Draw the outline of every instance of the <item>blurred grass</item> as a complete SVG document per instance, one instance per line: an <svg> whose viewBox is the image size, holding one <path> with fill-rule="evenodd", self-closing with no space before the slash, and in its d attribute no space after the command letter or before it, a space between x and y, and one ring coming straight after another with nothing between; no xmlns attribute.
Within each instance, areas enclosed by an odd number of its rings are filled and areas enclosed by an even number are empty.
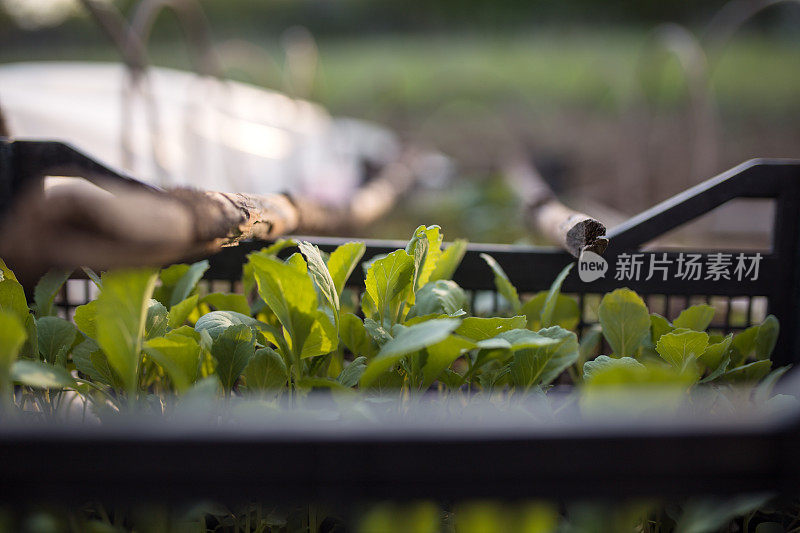
<svg viewBox="0 0 800 533"><path fill-rule="evenodd" d="M328 107L355 112L377 96L404 109L426 109L439 106L455 97L478 101L485 105L518 104L534 108L557 106L580 107L595 110L616 111L632 103L640 79L643 98L664 105L674 104L684 96L685 83L675 61L666 61L660 76L654 76L651 67L660 56L647 49L648 37L646 33L625 31L586 32L576 31L490 39L483 37L385 37L360 40L326 42L320 44L324 81L321 99ZM794 43L747 36L732 43L713 70L712 84L720 106L735 112L782 113L788 109L800 109L800 41Z"/></svg>
<svg viewBox="0 0 800 533"><path fill-rule="evenodd" d="M675 60L647 49L652 33L634 29L570 29L562 31L542 30L498 36L475 34L377 35L319 40L320 73L310 98L328 107L333 113L375 120L396 130L406 137L430 142L469 167L472 173L455 187L440 191L423 190L406 199L390 214L358 237L402 237L419 224L439 223L445 228L447 238L465 237L474 241L507 242L532 239L523 226L514 196L481 164L496 160L497 148L513 137L533 136L543 146L568 162L585 161L595 165L593 147L603 154L603 161L615 161L627 154L609 150L606 140L617 135L624 111L644 105L691 114L686 97L686 84ZM800 138L800 42L745 33L739 34L712 68L712 85L724 134L744 131L731 146L733 164L752 153L758 155L781 139ZM98 36L94 44L81 46L50 42L0 48L0 62L46 60L119 60L117 53ZM229 70L230 77L284 91L284 54L277 35L250 39L264 49L250 61ZM192 65L186 47L181 42L157 41L150 49L153 64L187 69ZM686 174L679 167L667 169L670 176ZM672 137L661 141L669 147L682 139ZM567 185L575 177L566 174Z"/></svg>
<svg viewBox="0 0 800 533"><path fill-rule="evenodd" d="M503 36L471 35L372 35L348 38L330 38L320 42L321 76L312 96L335 112L379 119L399 113L426 113L456 99L474 101L488 107L521 105L531 109L574 107L603 112L616 112L633 103L638 92L647 102L670 106L684 99L686 85L675 61L662 62L660 54L648 53L649 32L626 29L589 30L579 28L562 31L549 30ZM780 116L800 108L800 41L781 40L753 34L742 34L731 45L713 66L712 85L721 110L736 114L767 113ZM100 41L95 46L72 46L61 44L0 48L0 62L52 59L67 60L117 60L118 55ZM283 54L276 39L261 37L256 43L275 59L270 65L254 64L229 71L232 77L281 89ZM160 42L150 48L154 64L188 69L192 63L182 43Z"/></svg>

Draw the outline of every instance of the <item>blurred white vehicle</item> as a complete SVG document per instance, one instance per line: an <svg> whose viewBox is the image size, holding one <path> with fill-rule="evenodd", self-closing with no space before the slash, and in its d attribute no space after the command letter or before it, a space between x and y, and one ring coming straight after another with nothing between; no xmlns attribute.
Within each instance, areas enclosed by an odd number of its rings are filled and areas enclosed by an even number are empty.
<svg viewBox="0 0 800 533"><path fill-rule="evenodd" d="M65 62L41 62L0 65L0 105L11 133L15 138L64 140L108 164L125 170L140 179L161 186L182 185L229 192L265 193L282 191L301 194L327 204L343 203L363 179L366 167L379 168L398 158L401 144L389 130L363 121L334 118L321 106L246 84L198 77L194 74L162 68L150 68L139 89L131 90L129 74L123 65L106 63Z"/></svg>

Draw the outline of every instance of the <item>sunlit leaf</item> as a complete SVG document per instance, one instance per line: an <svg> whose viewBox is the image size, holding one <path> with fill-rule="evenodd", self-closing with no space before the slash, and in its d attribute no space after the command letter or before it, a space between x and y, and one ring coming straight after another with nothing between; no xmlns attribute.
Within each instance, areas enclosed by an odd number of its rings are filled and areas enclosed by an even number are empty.
<svg viewBox="0 0 800 533"><path fill-rule="evenodd" d="M467 240L460 239L453 242L444 249L438 260L430 277L429 281L433 281L443 279L452 279L467 250Z"/></svg>
<svg viewBox="0 0 800 533"><path fill-rule="evenodd" d="M199 295L195 294L175 305L170 308L168 322L168 328L175 329L183 325L199 303ZM245 313L249 315L249 307Z"/></svg>
<svg viewBox="0 0 800 533"><path fill-rule="evenodd" d="M396 336L384 344L376 357L371 360L365 372L362 376L360 382L362 386L367 387L383 373L387 371L404 356L441 341L448 337L459 325L460 321L456 319L438 319L428 321L402 329Z"/></svg>
<svg viewBox="0 0 800 533"><path fill-rule="evenodd" d="M445 339L426 348L428 356L423 367L423 390L429 387L442 373L446 369L457 359L466 352L477 347L477 344L471 340L457 335L450 335Z"/></svg>
<svg viewBox="0 0 800 533"><path fill-rule="evenodd" d="M198 319L194 327L197 332L206 331L212 339L215 339L230 327L236 325L256 326L257 322L255 319L249 316L231 311L213 311L204 315Z"/></svg>
<svg viewBox="0 0 800 533"><path fill-rule="evenodd" d="M624 356L636 356L642 346L650 336L650 315L642 299L634 292L628 289L618 289L605 295L602 300L598 310L598 314L604 335L615 355Z"/></svg>
<svg viewBox="0 0 800 533"><path fill-rule="evenodd" d="M366 249L366 244L358 242L348 242L337 247L330 255L327 262L327 267L336 288L337 293L340 297L347 281L363 256Z"/></svg>
<svg viewBox="0 0 800 533"><path fill-rule="evenodd" d="M349 350L356 355L362 355L370 358L377 354L379 347L369 334L360 318L350 313L346 313L341 316L339 333L340 337Z"/></svg>
<svg viewBox="0 0 800 533"><path fill-rule="evenodd" d="M457 334L467 338L479 341L491 338L505 331L516 329L524 329L526 326L526 318L522 316L508 318L494 317L493 318L469 317L464 319L459 327L456 331Z"/></svg>
<svg viewBox="0 0 800 533"><path fill-rule="evenodd" d="M381 319L391 321L394 317L395 310L399 305L399 297L405 294L411 285L414 272L414 259L403 250L398 250L373 262L367 273L365 285L366 290L376 307Z"/></svg>
<svg viewBox="0 0 800 533"><path fill-rule="evenodd" d="M665 360L677 368L681 369L699 358L705 351L708 345L708 335L704 332L683 329L681 330L676 330L671 333L661 336L656 346L657 353Z"/></svg>
<svg viewBox="0 0 800 533"><path fill-rule="evenodd" d="M262 348L257 350L249 362L244 371L244 375L248 389L257 390L279 389L286 386L288 379L288 371L285 362L279 354L270 348Z"/></svg>
<svg viewBox="0 0 800 533"><path fill-rule="evenodd" d="M13 362L17 357L20 349L24 343L27 336L26 332L18 317L14 314L4 310L0 310L0 388L2 388L4 383L8 378Z"/></svg>
<svg viewBox="0 0 800 533"><path fill-rule="evenodd" d="M715 313L715 308L709 305L703 304L701 305L695 305L683 310L673 322L673 326L677 329L683 328L698 331L705 331L711 322Z"/></svg>
<svg viewBox="0 0 800 533"><path fill-rule="evenodd" d="M196 339L182 331L177 330L168 332L165 336L148 340L145 344L144 351L152 358L168 373L178 391L184 391L197 379L200 362L201 348ZM186 330L192 331L190 327L184 326Z"/></svg>
<svg viewBox="0 0 800 533"><path fill-rule="evenodd" d="M106 355L109 363L120 375L128 391L134 390L136 386L140 354L145 331L147 312L156 279L156 272L146 269L111 272L103 275L103 289L97 300L96 332L97 336L96 341Z"/></svg>
<svg viewBox="0 0 800 533"><path fill-rule="evenodd" d="M62 388L75 387L75 381L65 369L46 364L38 361L26 360L19 360L14 363L11 372L12 380L17 383L35 388Z"/></svg>
<svg viewBox="0 0 800 533"><path fill-rule="evenodd" d="M241 314L250 315L250 307L246 297L241 294L214 292L207 295L200 299L200 302L208 305L215 310L224 311L233 311Z"/></svg>

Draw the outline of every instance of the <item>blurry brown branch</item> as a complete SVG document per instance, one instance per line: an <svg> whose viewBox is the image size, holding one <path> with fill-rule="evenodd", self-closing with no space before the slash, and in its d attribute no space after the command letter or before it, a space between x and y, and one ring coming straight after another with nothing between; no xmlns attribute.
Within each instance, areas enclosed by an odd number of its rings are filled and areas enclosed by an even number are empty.
<svg viewBox="0 0 800 533"><path fill-rule="evenodd" d="M99 270L127 266L161 265L210 254L244 239L272 240L288 233L340 233L369 224L387 212L416 181L413 162L411 157L390 165L352 195L350 202L343 206L331 207L306 198L280 194L261 195L214 192L182 188L156 192L119 186L104 190L81 181L49 187L45 194L32 190L17 201L0 225L0 254L24 280L35 280L50 268L73 268L84 265Z"/></svg>
<svg viewBox="0 0 800 533"><path fill-rule="evenodd" d="M517 155L508 159L503 168L503 173L507 181L522 201L526 221L533 231L540 234L550 241L561 246L577 258L584 249L600 254L604 252L608 244L605 225L588 215L572 210L559 201L551 189L532 165L522 156Z"/></svg>

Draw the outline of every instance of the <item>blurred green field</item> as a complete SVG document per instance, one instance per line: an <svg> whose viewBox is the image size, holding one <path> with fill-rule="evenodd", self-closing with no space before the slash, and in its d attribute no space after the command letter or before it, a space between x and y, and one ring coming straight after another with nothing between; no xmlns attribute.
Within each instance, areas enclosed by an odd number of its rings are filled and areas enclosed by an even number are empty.
<svg viewBox="0 0 800 533"><path fill-rule="evenodd" d="M475 34L429 35L374 35L346 38L329 38L318 42L321 71L311 97L329 107L331 111L372 118L383 118L397 114L431 111L455 100L468 100L488 107L521 105L533 110L565 106L589 110L616 112L642 97L650 104L674 105L685 97L685 81L675 59L666 58L652 46L652 33L627 29L595 30L576 28L564 31L542 30L498 37ZM787 111L800 111L800 42L752 34L741 34L710 67L713 91L722 110L733 114L766 113L784 116ZM0 62L42 60L116 60L119 56L98 37L97 44L76 46L43 42L30 46L0 48ZM230 68L231 77L282 90L284 55L277 38L261 38L254 42L264 51L243 69L239 64ZM192 66L184 44L176 42L159 42L150 47L153 64L182 68Z"/></svg>
<svg viewBox="0 0 800 533"><path fill-rule="evenodd" d="M358 237L403 237L418 224L443 223L451 237L466 237L474 241L510 242L531 237L524 228L512 194L494 178L498 156L509 142L522 140L538 160L551 159L564 168L558 177L567 197L589 197L630 215L684 188L751 157L800 157L800 40L772 37L767 33L741 32L718 58L708 61L719 147L713 168L698 175L692 165L693 117L696 112L689 101L686 80L675 58L653 47L653 32L628 28L590 29L577 27L490 35L476 33L367 35L347 37L325 37L317 41L319 59L317 77L307 96L329 108L332 113L374 120L396 130L404 139L441 149L458 161L461 179L458 188L416 194L397 207L393 213ZM251 37L245 56L223 58L229 77L274 89L292 91L280 34ZM118 61L120 56L98 34L80 45L54 40L0 47L0 62L48 60ZM190 69L192 59L184 43L157 39L149 50L154 65ZM630 160L640 165L633 189L618 176ZM230 41L218 39L219 51L230 49ZM178 28L162 28L161 34L178 35Z"/></svg>

